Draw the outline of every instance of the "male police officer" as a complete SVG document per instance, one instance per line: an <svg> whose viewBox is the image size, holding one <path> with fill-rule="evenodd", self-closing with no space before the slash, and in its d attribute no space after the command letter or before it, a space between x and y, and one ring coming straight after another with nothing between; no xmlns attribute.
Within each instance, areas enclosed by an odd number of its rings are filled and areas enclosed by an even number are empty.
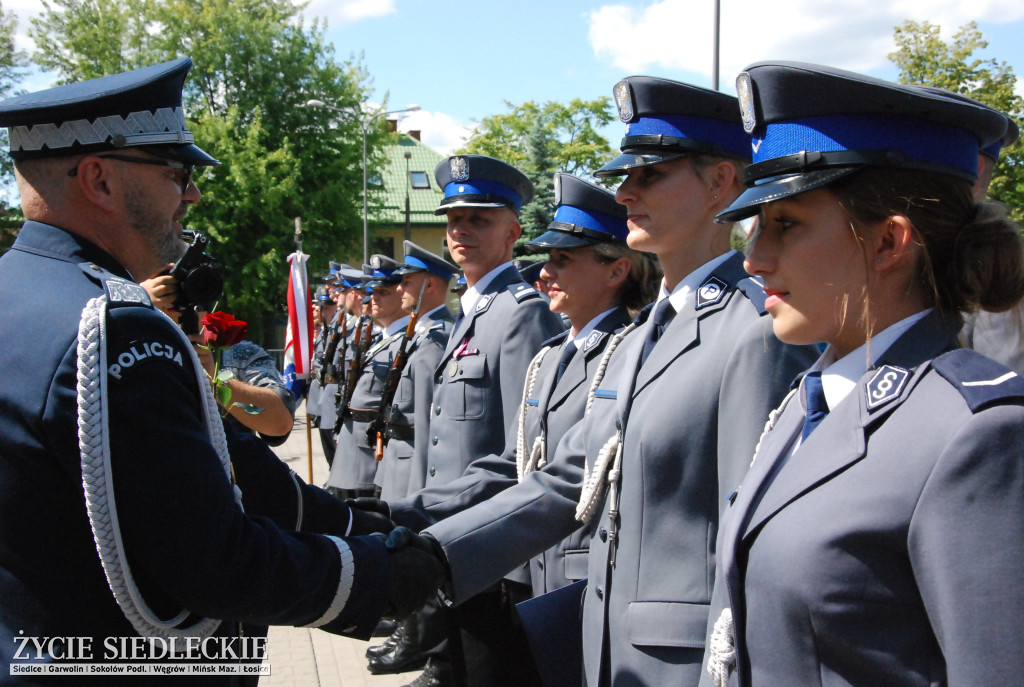
<svg viewBox="0 0 1024 687"><path fill-rule="evenodd" d="M433 592L427 554L410 548L389 554L378 538L343 538L285 532L269 519L249 516L237 502L246 497L232 484L228 448L245 452L239 462L268 480L280 479L278 490L315 530L345 534L353 525L343 505L309 486L296 501L296 485L262 442L226 438L205 374L181 329L153 308L137 279L153 274L184 252L179 221L201 196L191 177L194 166L218 163L193 144L181 106L181 87L192 61L186 58L126 73L10 99L0 103L0 125L7 125L26 222L11 250L0 259L0 305L6 317L0 360L8 380L0 388L0 480L0 668L7 684L31 683L34 673L19 671L18 638L32 638L57 651L29 657L38 664L69 655L67 642L52 643L51 638L74 638L74 662L102 661L111 640L115 647L140 638L239 637L238 621L319 626L329 631L367 636L385 607L414 606ZM25 284L54 283L63 296L56 304ZM47 312L46 335L35 336L41 312Z"/></svg>
<svg viewBox="0 0 1024 687"><path fill-rule="evenodd" d="M352 390L347 409L339 408L337 412L346 414L338 439L338 446L327 487L342 497L372 496L375 490L374 481L378 467L373 448L367 444L367 431L376 414L393 357L401 343L409 318L402 310L401 298L395 288L402 277L393 275L399 263L383 255L372 255L371 260L373 274L366 286L372 290L370 297L371 316L375 324L382 329L382 339L365 350L361 373Z"/></svg>
<svg viewBox="0 0 1024 687"><path fill-rule="evenodd" d="M522 173L502 161L479 155L459 155L440 162L434 175L445 196L435 213L447 215L447 244L454 261L462 268L469 288L460 299L460 315L438 366L427 456L426 487L457 479L474 458L501 453L507 432L517 423L526 369L544 341L564 329L560 317L550 312L542 295L522 280L512 261L512 248L522 232L517 215L522 205L533 197L533 187ZM455 609L461 630L469 685L502 685L512 677L509 663L516 657L504 655L508 635L501 591L493 588Z"/></svg>

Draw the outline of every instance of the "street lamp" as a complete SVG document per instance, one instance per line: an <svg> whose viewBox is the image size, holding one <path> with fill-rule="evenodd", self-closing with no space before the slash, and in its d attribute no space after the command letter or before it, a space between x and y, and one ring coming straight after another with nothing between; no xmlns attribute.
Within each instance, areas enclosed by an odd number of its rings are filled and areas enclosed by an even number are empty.
<svg viewBox="0 0 1024 687"><path fill-rule="evenodd" d="M369 230L368 225L367 162L367 138L371 125L378 117L421 110L418 104L411 104L402 109L377 112L361 119L362 141L363 213L363 229L364 249L363 264L369 264ZM351 110L336 107L319 100L311 99L305 104L309 107L319 107L348 114Z"/></svg>

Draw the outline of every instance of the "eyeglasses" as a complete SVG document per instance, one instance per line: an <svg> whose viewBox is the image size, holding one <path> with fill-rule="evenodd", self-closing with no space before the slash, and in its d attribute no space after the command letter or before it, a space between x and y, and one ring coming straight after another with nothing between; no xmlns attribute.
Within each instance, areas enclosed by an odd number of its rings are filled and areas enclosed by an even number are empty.
<svg viewBox="0 0 1024 687"><path fill-rule="evenodd" d="M188 187L193 181L195 165L169 160L161 160L114 154L100 154L95 157L106 159L111 159L133 163L167 167L184 170L184 175L181 180L181 191L182 195L186 195ZM77 165L68 171L68 176L73 177L77 175Z"/></svg>

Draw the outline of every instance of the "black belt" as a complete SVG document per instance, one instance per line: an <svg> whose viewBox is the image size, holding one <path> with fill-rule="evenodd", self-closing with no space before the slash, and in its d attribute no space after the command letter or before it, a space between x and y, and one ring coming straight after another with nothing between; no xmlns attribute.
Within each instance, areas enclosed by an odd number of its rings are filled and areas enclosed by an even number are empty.
<svg viewBox="0 0 1024 687"><path fill-rule="evenodd" d="M377 418L378 414L376 410L366 409L359 409L349 408L350 415L353 421L366 423L371 422Z"/></svg>

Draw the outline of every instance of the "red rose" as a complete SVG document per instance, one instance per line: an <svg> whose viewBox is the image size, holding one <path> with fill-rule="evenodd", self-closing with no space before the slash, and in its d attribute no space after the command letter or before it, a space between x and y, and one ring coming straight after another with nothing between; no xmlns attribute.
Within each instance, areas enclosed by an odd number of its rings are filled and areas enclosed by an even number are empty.
<svg viewBox="0 0 1024 687"><path fill-rule="evenodd" d="M207 345L223 348L227 348L244 340L247 334L247 322L235 319L232 315L221 311L206 314L202 321L204 328L204 340Z"/></svg>

